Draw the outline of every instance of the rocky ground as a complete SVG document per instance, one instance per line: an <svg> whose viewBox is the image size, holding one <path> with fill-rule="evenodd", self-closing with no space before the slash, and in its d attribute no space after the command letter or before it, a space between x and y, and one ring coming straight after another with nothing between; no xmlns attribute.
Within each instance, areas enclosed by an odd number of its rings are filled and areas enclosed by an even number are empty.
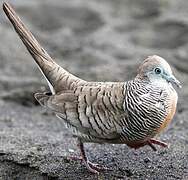
<svg viewBox="0 0 188 180"><path fill-rule="evenodd" d="M131 149L124 145L109 145L87 144L86 149L90 159L94 162L106 165L113 170L102 173L98 176L90 173L78 162L70 161L67 157L78 153L75 140L71 138L60 120L55 117L51 112L47 112L38 105L33 97L33 92L43 91L47 86L36 65L12 28L1 9L0 14L0 113L0 179L37 179L111 179L188 179L188 58L188 0L103 0L99 1L95 0L31 0L10 0L20 16L50 54L55 57L57 62L68 70L86 80L103 81L125 81L134 77L139 63L148 55L157 54L165 58L171 64L176 75L183 85L182 89L178 90L179 98L177 112L173 121L167 131L162 134L159 138L171 144L169 149L158 148L158 152L153 152L148 146L136 151Z"/></svg>

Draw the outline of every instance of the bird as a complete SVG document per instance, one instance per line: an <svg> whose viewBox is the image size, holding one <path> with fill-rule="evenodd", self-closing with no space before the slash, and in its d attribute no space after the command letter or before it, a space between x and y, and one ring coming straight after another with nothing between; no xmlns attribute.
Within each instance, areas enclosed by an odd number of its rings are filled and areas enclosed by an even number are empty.
<svg viewBox="0 0 188 180"><path fill-rule="evenodd" d="M62 120L72 136L77 139L82 161L90 172L98 174L102 170L106 168L98 164L91 163L88 159L84 147L84 143L94 143L125 144L131 148L137 149L144 146L148 145L155 151L157 150L155 146L168 147L166 143L154 138L166 128L173 118L176 110L178 96L173 84L181 89L181 84L174 75L170 66L165 59L157 55L153 55L149 56L142 62L137 71L137 75L131 80L123 82L104 82L86 81L72 74L57 64L41 46L32 34L23 23L9 3L3 3L3 9L18 35L37 64L40 70L46 79L50 90L49 92L39 92L34 95L39 104L55 113L56 116Z"/></svg>

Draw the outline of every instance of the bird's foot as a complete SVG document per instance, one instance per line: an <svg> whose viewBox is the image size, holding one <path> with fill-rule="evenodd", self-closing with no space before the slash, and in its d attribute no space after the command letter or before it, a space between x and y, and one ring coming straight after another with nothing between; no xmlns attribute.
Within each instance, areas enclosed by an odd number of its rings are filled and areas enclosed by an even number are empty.
<svg viewBox="0 0 188 180"><path fill-rule="evenodd" d="M72 156L68 158L71 160L78 161L79 161L83 162L87 169L91 172L97 174L99 174L99 172L107 170L111 170L105 166L98 164L93 163L87 160L86 162L80 155L80 157L78 156Z"/></svg>
<svg viewBox="0 0 188 180"><path fill-rule="evenodd" d="M147 141L148 145L155 151L157 151L156 147L153 145L155 144L165 148L168 147L168 144L159 140L153 139L151 139Z"/></svg>
<svg viewBox="0 0 188 180"><path fill-rule="evenodd" d="M98 174L99 174L99 172L107 170L111 170L105 166L98 164L92 163L89 161L83 161L88 170L93 173Z"/></svg>
<svg viewBox="0 0 188 180"><path fill-rule="evenodd" d="M155 144L165 148L168 147L168 144L159 140L153 139L148 140L153 144Z"/></svg>

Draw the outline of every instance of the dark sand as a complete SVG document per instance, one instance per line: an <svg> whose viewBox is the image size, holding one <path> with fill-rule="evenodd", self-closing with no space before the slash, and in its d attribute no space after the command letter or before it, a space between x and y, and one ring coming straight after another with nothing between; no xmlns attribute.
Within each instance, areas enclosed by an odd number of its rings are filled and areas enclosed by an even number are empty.
<svg viewBox="0 0 188 180"><path fill-rule="evenodd" d="M183 89L178 89L179 99L176 114L170 126L159 138L171 144L168 150L158 147L158 152L153 152L148 146L135 151L124 145L108 145L86 144L87 153L91 161L106 165L114 170L104 172L99 176L89 173L85 167L78 162L70 161L65 157L79 153L76 147L76 141L69 136L61 121L54 116L51 112L47 112L38 105L32 96L34 92L45 90L46 84L33 60L19 39L1 9L0 14L0 112L0 179L36 179L110 179L162 179L188 179L188 58L188 0L76 0L11 0L12 3L20 16L50 54L54 57L56 61L71 72L86 80L101 81L125 81L134 77L139 63L149 55L157 54L165 58L171 65L176 76L183 83Z"/></svg>

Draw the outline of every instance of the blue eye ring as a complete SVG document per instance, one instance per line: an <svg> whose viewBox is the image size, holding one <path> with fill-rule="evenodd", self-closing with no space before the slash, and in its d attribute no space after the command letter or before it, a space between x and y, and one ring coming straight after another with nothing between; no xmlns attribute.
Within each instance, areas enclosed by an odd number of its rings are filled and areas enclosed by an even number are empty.
<svg viewBox="0 0 188 180"><path fill-rule="evenodd" d="M157 67L157 68L154 69L155 73L157 74L161 74L162 70L161 69Z"/></svg>

